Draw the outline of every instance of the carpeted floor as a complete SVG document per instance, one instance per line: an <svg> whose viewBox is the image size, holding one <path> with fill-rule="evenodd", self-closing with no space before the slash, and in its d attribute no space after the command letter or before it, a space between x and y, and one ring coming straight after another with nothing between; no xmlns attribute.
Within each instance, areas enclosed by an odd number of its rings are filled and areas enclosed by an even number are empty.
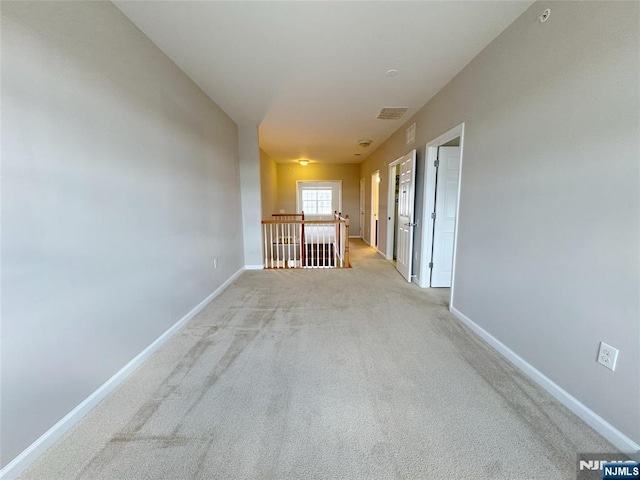
<svg viewBox="0 0 640 480"><path fill-rule="evenodd" d="M617 450L460 325L447 310L448 290L422 290L405 282L391 265L360 241L352 241L352 270L247 271L121 386L23 474L21 479L401 479L575 479L577 452L612 452Z"/></svg>

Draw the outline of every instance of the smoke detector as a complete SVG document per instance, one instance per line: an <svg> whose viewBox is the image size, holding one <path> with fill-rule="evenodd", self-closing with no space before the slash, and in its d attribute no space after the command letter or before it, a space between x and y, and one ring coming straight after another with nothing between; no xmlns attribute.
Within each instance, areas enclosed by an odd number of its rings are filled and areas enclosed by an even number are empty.
<svg viewBox="0 0 640 480"><path fill-rule="evenodd" d="M365 148L370 146L372 142L372 140L364 139L360 139L362 140L358 140L358 144L362 147Z"/></svg>
<svg viewBox="0 0 640 480"><path fill-rule="evenodd" d="M538 18L541 24L547 21L550 15L551 11L549 8L547 8L540 14Z"/></svg>

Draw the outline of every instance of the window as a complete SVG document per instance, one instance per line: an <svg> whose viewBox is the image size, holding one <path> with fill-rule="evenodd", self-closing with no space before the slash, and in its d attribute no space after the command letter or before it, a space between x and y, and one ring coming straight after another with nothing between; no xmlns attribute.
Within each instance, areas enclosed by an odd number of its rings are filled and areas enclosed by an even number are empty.
<svg viewBox="0 0 640 480"><path fill-rule="evenodd" d="M302 188L302 209L306 214L315 215L329 215L333 213L332 208L332 196L333 192L332 189L319 188L315 189L309 188Z"/></svg>
<svg viewBox="0 0 640 480"><path fill-rule="evenodd" d="M298 180L296 183L297 195L296 208L298 213L305 212L305 219L314 220L332 220L334 211L341 212L342 181L302 181Z"/></svg>

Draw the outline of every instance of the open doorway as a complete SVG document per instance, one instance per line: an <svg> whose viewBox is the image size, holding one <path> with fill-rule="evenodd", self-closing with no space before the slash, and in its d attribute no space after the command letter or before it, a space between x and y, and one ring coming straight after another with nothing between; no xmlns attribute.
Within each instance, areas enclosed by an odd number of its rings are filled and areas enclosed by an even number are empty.
<svg viewBox="0 0 640 480"><path fill-rule="evenodd" d="M393 176L389 179L392 184L392 190L391 190L393 199L392 210L392 215L394 227L393 230L393 236L392 259L394 263L397 262L397 250L398 252L397 243L398 235L395 226L398 222L399 204L400 175L396 165L393 169Z"/></svg>
<svg viewBox="0 0 640 480"><path fill-rule="evenodd" d="M398 236L397 231L400 182L400 170L399 165L400 161L396 160L389 165L388 204L389 207L387 211L388 215L387 222L387 248L386 255L387 259L393 261L394 265L397 261L398 245L397 246Z"/></svg>
<svg viewBox="0 0 640 480"><path fill-rule="evenodd" d="M360 178L360 187L359 216L359 235L361 239L365 240L365 178Z"/></svg>
<svg viewBox="0 0 640 480"><path fill-rule="evenodd" d="M386 258L394 263L400 274L410 283L415 276L413 272L413 245L415 198L415 177L416 151L415 149L389 164L389 170L387 207L387 217Z"/></svg>
<svg viewBox="0 0 640 480"><path fill-rule="evenodd" d="M425 185L423 226L425 226L422 245L422 258L420 276L420 287L451 287L451 296L453 296L459 203L464 133L464 123L430 142L426 145Z"/></svg>
<svg viewBox="0 0 640 480"><path fill-rule="evenodd" d="M379 198L379 193L380 175L379 171L375 171L372 175L371 180L371 223L369 244L373 247L377 247L378 243Z"/></svg>

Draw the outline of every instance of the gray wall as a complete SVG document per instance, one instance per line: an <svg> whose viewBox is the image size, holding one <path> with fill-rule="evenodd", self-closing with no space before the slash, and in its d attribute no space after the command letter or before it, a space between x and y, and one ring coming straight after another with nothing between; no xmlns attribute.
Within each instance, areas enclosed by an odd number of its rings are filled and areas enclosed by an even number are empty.
<svg viewBox="0 0 640 480"><path fill-rule="evenodd" d="M640 442L640 192L639 7L639 2L537 2L482 52L412 118L362 164L361 173L369 179L372 171L381 168L381 218L386 214L387 165L413 147L404 146L405 128L416 120L418 152L423 156L425 144L460 123L466 124L462 178L454 306L599 415L636 442ZM620 349L617 372L611 372L596 363L598 343L602 340ZM549 5L552 17L544 24L538 23L537 16ZM382 223L380 249L385 250L386 224ZM365 198L370 201L370 184ZM417 232L419 246L422 232Z"/></svg>
<svg viewBox="0 0 640 480"><path fill-rule="evenodd" d="M3 465L37 438L243 266L237 127L217 106L109 2L4 2L2 7L2 258L2 431L2 461ZM220 256L219 269L212 270L212 257Z"/></svg>
<svg viewBox="0 0 640 480"><path fill-rule="evenodd" d="M257 126L240 126L238 130L242 212L242 218L244 242L244 255L245 265L254 267L263 265L262 251L261 202L260 153Z"/></svg>

